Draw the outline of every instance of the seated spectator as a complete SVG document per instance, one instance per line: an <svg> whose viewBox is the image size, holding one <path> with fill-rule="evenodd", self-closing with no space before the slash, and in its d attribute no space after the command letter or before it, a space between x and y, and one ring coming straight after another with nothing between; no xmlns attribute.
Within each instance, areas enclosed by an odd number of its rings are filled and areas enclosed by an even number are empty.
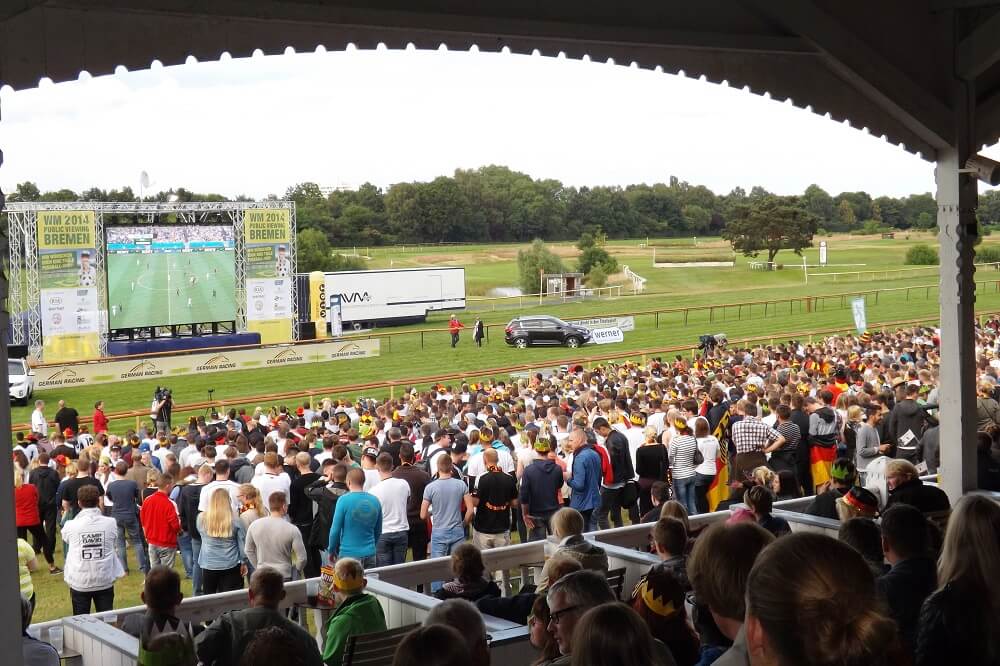
<svg viewBox="0 0 1000 666"><path fill-rule="evenodd" d="M994 441L992 435L980 431L977 435L977 455L978 487L985 490L1000 491L1000 462L993 454Z"/></svg>
<svg viewBox="0 0 1000 666"><path fill-rule="evenodd" d="M660 481L655 481L650 488L650 499L652 508L642 516L641 523L654 523L661 517L662 507L670 498L670 486L666 482Z"/></svg>
<svg viewBox="0 0 1000 666"><path fill-rule="evenodd" d="M419 627L406 635L397 647L391 666L468 666L471 662L471 656L465 641L457 630L441 624Z"/></svg>
<svg viewBox="0 0 1000 666"><path fill-rule="evenodd" d="M745 493L744 500L760 526L766 529L777 537L785 535L792 531L786 519L771 514L774 498L773 492L766 486L758 485L751 488Z"/></svg>
<svg viewBox="0 0 1000 666"><path fill-rule="evenodd" d="M838 516L836 506L836 501L848 493L856 479L856 467L850 459L844 458L837 458L831 468L831 477L828 488L825 492L819 493L807 507L805 513L816 516L837 520Z"/></svg>
<svg viewBox="0 0 1000 666"><path fill-rule="evenodd" d="M749 663L743 625L746 608L746 582L751 570L761 551L776 539L771 533L756 524L742 523L731 525L713 523L697 541L688 562L688 573L695 595L696 625L703 641L701 664L737 665Z"/></svg>
<svg viewBox="0 0 1000 666"><path fill-rule="evenodd" d="M532 584L526 584L516 595L493 597L483 597L475 603L481 613L520 624L528 624L528 617L537 597L536 586ZM574 571L580 571L582 567L578 560L565 556L555 556L548 561L549 571L548 575L550 584L563 576Z"/></svg>
<svg viewBox="0 0 1000 666"><path fill-rule="evenodd" d="M645 623L633 610L621 604L612 602L590 608L581 618L573 632L574 649L570 663L575 666L629 665L670 666L677 663L663 644L654 639Z"/></svg>
<svg viewBox="0 0 1000 666"><path fill-rule="evenodd" d="M783 469L777 472L772 482L771 490L776 494L776 501L781 501L799 498L802 494L801 489L794 471Z"/></svg>
<svg viewBox="0 0 1000 666"><path fill-rule="evenodd" d="M381 605L376 597L365 592L367 581L360 561L352 558L340 558L334 566L333 585L337 605L328 621L324 631L326 637L323 647L323 661L331 666L339 666L349 637L355 635L383 631L387 628L384 612Z"/></svg>
<svg viewBox="0 0 1000 666"><path fill-rule="evenodd" d="M841 522L859 517L873 519L878 518L879 508L878 497L870 490L859 486L855 486L835 501L838 518Z"/></svg>
<svg viewBox="0 0 1000 666"><path fill-rule="evenodd" d="M33 603L21 594L20 599L22 633L21 642L22 658L24 666L60 666L60 656L53 646L48 643L31 637L27 631L31 623L33 611Z"/></svg>
<svg viewBox="0 0 1000 666"><path fill-rule="evenodd" d="M306 662L303 655L296 651L296 637L282 627L271 626L256 630L247 645L238 666L272 666L277 663L287 666L305 666Z"/></svg>
<svg viewBox="0 0 1000 666"><path fill-rule="evenodd" d="M905 503L914 506L925 514L948 511L950 507L950 502L946 493L939 488L924 484L919 478L919 474L915 466L905 459L893 459L886 464L885 473L889 495L886 508L898 503Z"/></svg>
<svg viewBox="0 0 1000 666"><path fill-rule="evenodd" d="M606 574L609 568L606 551L583 537L584 523L583 517L579 511L568 507L559 510L553 515L551 523L554 535L560 542L552 556L565 555L578 560L584 569L590 569ZM538 592L546 591L550 576L549 571L551 558L544 565L539 577Z"/></svg>
<svg viewBox="0 0 1000 666"><path fill-rule="evenodd" d="M490 655L487 639L486 627L482 616L475 606L463 599L449 599L433 607L428 613L423 622L423 626L440 625L449 626L458 630L467 646L471 655L470 666L490 666Z"/></svg>
<svg viewBox="0 0 1000 666"><path fill-rule="evenodd" d="M303 628L287 619L279 609L279 605L286 596L282 574L268 567L261 567L251 576L249 592L250 608L225 612L208 626L198 637L196 643L196 653L201 662L218 666L238 666L241 655L258 630L276 626L288 633L294 641L296 653L302 655L304 666L318 666L323 663L314 638Z"/></svg>
<svg viewBox="0 0 1000 666"><path fill-rule="evenodd" d="M904 504L898 504L889 508L881 518L881 539L884 552L891 569L877 579L876 584L880 595L888 604L890 616L896 621L904 647L912 654L915 645L919 613L922 602L935 590L937 579L936 564L930 556L929 534L931 527L922 513L914 507Z"/></svg>
<svg viewBox="0 0 1000 666"><path fill-rule="evenodd" d="M838 535L838 539L853 548L862 555L875 576L882 576L888 569L884 561L880 527L872 519L859 517L850 519L842 523Z"/></svg>
<svg viewBox="0 0 1000 666"><path fill-rule="evenodd" d="M698 535L703 532L707 524L696 526L691 525L687 510L679 502L672 500L663 503L659 518L675 518L681 521L685 527L688 540L687 547L687 554L689 554Z"/></svg>
<svg viewBox="0 0 1000 666"><path fill-rule="evenodd" d="M153 567L146 576L140 598L146 606L146 614L133 614L126 616L121 626L121 630L140 639L139 664L161 663L182 666L197 664L191 627L176 617L176 611L183 598L179 574L173 569L159 565Z"/></svg>
<svg viewBox="0 0 1000 666"><path fill-rule="evenodd" d="M500 597L500 592L499 588L494 581L484 577L485 567L480 549L469 543L463 543L453 550L451 556L451 566L455 579L446 583L433 595L440 599L448 599L459 598L474 602L484 597Z"/></svg>
<svg viewBox="0 0 1000 666"><path fill-rule="evenodd" d="M916 666L927 666L952 663L967 664L1000 664L1000 579L996 576L1000 568L1000 506L989 498L968 494L960 499L950 517L938 566L938 588L923 604L920 613L915 660Z"/></svg>
<svg viewBox="0 0 1000 666"><path fill-rule="evenodd" d="M531 644L539 653L539 658L534 661L531 666L545 666L560 656L558 645L547 629L550 619L546 595L536 595L526 623L529 629L529 640Z"/></svg>
<svg viewBox="0 0 1000 666"><path fill-rule="evenodd" d="M687 550L688 542L686 530L683 522L674 518L660 518L651 531L656 554L661 560L660 564L653 565L650 572L659 571L668 572L675 577L685 593L691 589L687 573Z"/></svg>
<svg viewBox="0 0 1000 666"><path fill-rule="evenodd" d="M570 664L573 647L574 630L578 622L587 610L601 604L616 601L604 575L594 571L585 570L572 573L563 577L549 588L546 595L550 613L549 630L558 645L561 657L553 661L553 665Z"/></svg>
<svg viewBox="0 0 1000 666"><path fill-rule="evenodd" d="M747 650L753 664L772 664L776 666L798 666L808 664L836 664L840 666L886 666L899 663L898 642L895 623L880 612L874 578L860 554L837 540L816 533L798 533L779 539L762 552L754 565L747 582L745 633Z"/></svg>
<svg viewBox="0 0 1000 666"><path fill-rule="evenodd" d="M633 592L629 604L645 622L654 638L666 645L676 662L682 666L692 666L698 662L700 649L699 639L688 619L685 603L685 590L676 572L683 571L683 562L675 569L665 566L670 559L654 566L640 579ZM659 548L659 541L673 541L668 548L677 549L686 539L681 522L667 517L656 524L655 532L661 532L657 537Z"/></svg>

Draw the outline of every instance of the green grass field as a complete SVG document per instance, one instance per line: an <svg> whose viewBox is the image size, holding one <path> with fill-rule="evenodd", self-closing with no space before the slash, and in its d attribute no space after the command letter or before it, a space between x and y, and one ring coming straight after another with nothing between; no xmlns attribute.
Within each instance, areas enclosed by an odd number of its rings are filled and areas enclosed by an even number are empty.
<svg viewBox="0 0 1000 666"><path fill-rule="evenodd" d="M109 304L110 325L111 329L234 320L236 311L235 294L234 255L232 250L210 252L136 254L109 254Z"/></svg>

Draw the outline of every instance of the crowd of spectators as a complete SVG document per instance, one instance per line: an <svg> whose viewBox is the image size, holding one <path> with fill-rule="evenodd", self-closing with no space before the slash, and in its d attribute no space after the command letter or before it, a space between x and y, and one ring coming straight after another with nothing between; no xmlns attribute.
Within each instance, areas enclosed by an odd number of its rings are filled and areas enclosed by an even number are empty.
<svg viewBox="0 0 1000 666"><path fill-rule="evenodd" d="M14 454L23 594L33 608L30 571L41 552L55 575L56 527L63 540L65 577L75 614L113 608L115 581L130 569L128 541L136 551L133 566L145 574L174 567L177 552L196 595L237 590L257 579L259 607L274 610L278 582L318 576L322 566L337 563L338 611L327 627L323 661L336 664L344 635L361 627L377 631L373 602L364 600L364 569L450 555L454 579L435 582L427 593L528 625L540 651L555 663L613 663L617 651L632 649L648 663L879 664L901 655L929 665L932 655L976 654L997 660L994 590L987 569L1000 563L996 504L970 496L952 510L945 494L919 477L938 468L942 444L937 435L938 332L919 328L740 349L717 346L696 357L565 367L523 378L414 389L392 400L338 400L196 418L176 429L114 428L97 403L91 432L64 403L51 434L43 403L36 404L31 433L18 433ZM619 605L606 592L607 555L583 534L627 523L651 526L651 548L662 560L631 593L631 604ZM978 328L979 483L982 488L1000 490L1000 417L997 346L1000 321ZM483 562L482 551L512 543L512 533L522 542L551 538L557 545L534 586L504 598ZM793 534L774 502L813 495L806 512L842 521L842 540ZM227 627L208 628L196 649L232 650L232 632L258 633L273 626L241 616ZM729 507L730 520L698 533L688 516ZM406 639L415 650L442 637L430 627ZM885 486L866 484L867 467L876 463ZM473 655L476 646L454 646L457 657Z"/></svg>

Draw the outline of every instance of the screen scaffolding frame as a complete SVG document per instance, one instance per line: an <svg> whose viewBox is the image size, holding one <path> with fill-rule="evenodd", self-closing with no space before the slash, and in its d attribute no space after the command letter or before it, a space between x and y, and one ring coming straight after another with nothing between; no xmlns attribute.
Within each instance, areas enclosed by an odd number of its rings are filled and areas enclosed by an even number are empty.
<svg viewBox="0 0 1000 666"><path fill-rule="evenodd" d="M131 216L137 226L161 224L166 216L175 216L172 225L232 224L234 235L236 322L237 331L247 331L246 290L246 245L244 235L244 215L246 210L267 209L283 209L289 212L289 231L288 254L292 267L297 265L296 230L296 209L294 201L274 200L254 201L186 202L8 202L0 214L6 217L9 233L8 267L11 287L9 298L10 310L13 319L11 344L27 345L29 357L41 363L43 345L37 238L37 217L39 212L94 211L96 227L96 259L94 263L98 273L99 333L99 349L101 357L107 357L109 336L107 249L105 238L106 216ZM298 341L298 325L297 284L294 278L291 282L291 341Z"/></svg>

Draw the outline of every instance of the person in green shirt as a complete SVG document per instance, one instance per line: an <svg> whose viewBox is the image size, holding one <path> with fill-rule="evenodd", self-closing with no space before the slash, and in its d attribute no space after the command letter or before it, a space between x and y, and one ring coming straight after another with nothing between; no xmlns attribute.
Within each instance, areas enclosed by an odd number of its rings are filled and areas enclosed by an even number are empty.
<svg viewBox="0 0 1000 666"><path fill-rule="evenodd" d="M322 656L324 662L329 666L340 666L348 639L352 636L383 631L387 629L384 613L378 600L375 596L365 593L367 583L362 565L358 560L344 557L338 560L334 567L333 584L337 606L327 624Z"/></svg>

